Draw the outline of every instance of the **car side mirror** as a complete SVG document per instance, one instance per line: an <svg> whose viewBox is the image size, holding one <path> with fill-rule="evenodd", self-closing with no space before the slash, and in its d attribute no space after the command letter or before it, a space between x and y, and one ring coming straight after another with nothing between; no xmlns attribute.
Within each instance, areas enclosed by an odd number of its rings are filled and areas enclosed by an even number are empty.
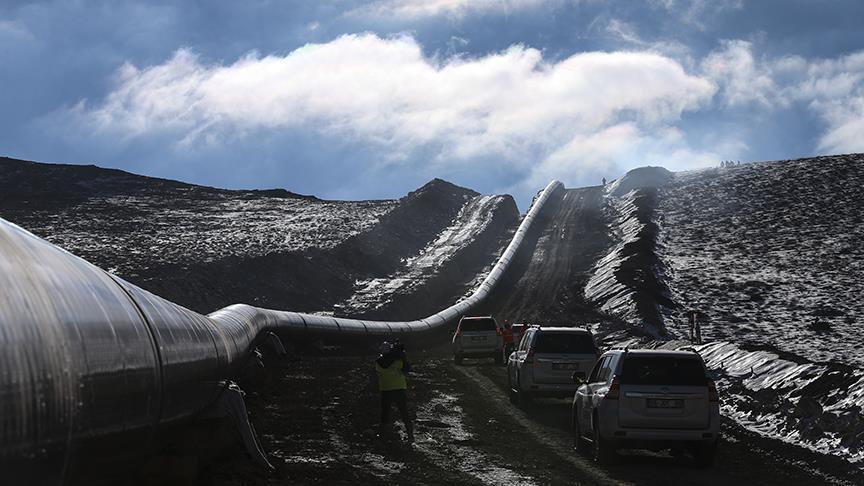
<svg viewBox="0 0 864 486"><path fill-rule="evenodd" d="M585 373L581 371L577 371L572 374L571 378L573 382L577 384L581 384L585 383Z"/></svg>

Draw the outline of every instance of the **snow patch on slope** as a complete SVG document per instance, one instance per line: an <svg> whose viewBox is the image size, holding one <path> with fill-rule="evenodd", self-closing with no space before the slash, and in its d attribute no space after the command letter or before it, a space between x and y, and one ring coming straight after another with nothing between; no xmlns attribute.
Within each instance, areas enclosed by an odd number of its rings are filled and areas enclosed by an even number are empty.
<svg viewBox="0 0 864 486"><path fill-rule="evenodd" d="M701 332L708 343L698 348L722 386L722 412L757 433L855 462L864 459L864 380L861 329L864 306L864 281L862 277L864 229L861 206L864 195L864 154L850 154L677 173L660 192L656 214L663 230L659 237L658 254L667 265L667 280L676 303L705 313ZM671 314L664 320L671 334L685 334L686 318Z"/></svg>
<svg viewBox="0 0 864 486"><path fill-rule="evenodd" d="M656 184L664 184L671 174L663 168L647 167L631 171L621 179L612 183L608 189L607 207L614 216L611 230L618 240L606 256L599 260L585 288L585 295L588 300L600 305L602 311L618 316L631 324L640 326L643 331L656 338L667 337L663 316L674 306L665 283L665 269L655 251L657 235L660 229L654 219L654 208L656 204Z"/></svg>
<svg viewBox="0 0 864 486"><path fill-rule="evenodd" d="M132 275L158 264L180 264L207 263L228 257L251 258L268 254L299 251L311 248L331 248L354 235L367 231L397 205L396 201L326 201L264 196L249 197L247 193L223 191L203 195L178 191L170 193L94 196L78 204L56 210L4 211L4 215L51 242L87 259L104 265L123 275Z"/></svg>
<svg viewBox="0 0 864 486"><path fill-rule="evenodd" d="M830 363L817 363L784 359L777 354L766 350L745 350L732 343L723 341L710 343L697 347L708 367L716 372L723 398L721 408L722 413L757 433L824 453L842 457L854 462L864 459L864 372Z"/></svg>
<svg viewBox="0 0 864 486"><path fill-rule="evenodd" d="M864 320L864 245L864 213L861 206L864 199L864 155L856 154L747 165L680 173L661 191L657 213L664 219L659 251L670 270L670 286L676 301L688 308L697 308L708 316L702 334L707 339L768 345L815 361L831 361L864 367L861 331ZM685 330L687 321L681 316L667 320L670 329Z"/></svg>
<svg viewBox="0 0 864 486"><path fill-rule="evenodd" d="M431 242L416 255L403 261L401 268L387 277L367 279L356 282L354 295L337 307L342 312L353 314L363 314L380 309L391 303L395 295L408 295L423 287L427 281L436 276L446 264L487 230L499 206L508 199L504 196L478 196L469 200L463 207L450 226L444 229L435 240Z"/></svg>

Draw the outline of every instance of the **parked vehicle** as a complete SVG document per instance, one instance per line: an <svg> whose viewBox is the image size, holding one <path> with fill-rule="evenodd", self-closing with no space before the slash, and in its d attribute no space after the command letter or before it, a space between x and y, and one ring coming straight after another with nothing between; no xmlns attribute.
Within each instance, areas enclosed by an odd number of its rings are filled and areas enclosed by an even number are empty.
<svg viewBox="0 0 864 486"><path fill-rule="evenodd" d="M487 316L485 317L463 317L458 325L452 341L455 364L461 364L464 357L480 358L485 357L493 357L497 365L503 363L503 340L502 331L493 317Z"/></svg>
<svg viewBox="0 0 864 486"><path fill-rule="evenodd" d="M590 331L580 328L531 326L527 329L516 351L508 357L508 378L511 402L523 404L535 397L571 397L578 386L572 379L573 373L581 373L585 376L591 370L597 358L597 347Z"/></svg>
<svg viewBox="0 0 864 486"><path fill-rule="evenodd" d="M574 376L574 380L581 383L574 395L571 418L574 443L581 452L590 452L596 462L610 462L618 448L632 448L658 450L667 449L677 452L689 449L701 466L709 466L713 463L719 436L719 398L715 383L707 377L704 363L699 354L693 351L644 350L625 350L608 351L604 353L586 380Z"/></svg>
<svg viewBox="0 0 864 486"><path fill-rule="evenodd" d="M506 326L503 332L504 342L504 359L506 360L512 352L514 352L525 332L530 325L523 323L515 323Z"/></svg>

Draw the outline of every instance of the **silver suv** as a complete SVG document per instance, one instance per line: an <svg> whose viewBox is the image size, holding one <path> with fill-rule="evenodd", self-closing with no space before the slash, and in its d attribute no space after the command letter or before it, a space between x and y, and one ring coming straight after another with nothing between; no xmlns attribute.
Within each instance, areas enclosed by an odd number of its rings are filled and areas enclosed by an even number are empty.
<svg viewBox="0 0 864 486"><path fill-rule="evenodd" d="M458 325L452 341L455 364L461 364L464 357L493 357L496 364L503 364L503 340L502 331L493 317L488 316L484 317L462 317Z"/></svg>
<svg viewBox="0 0 864 486"><path fill-rule="evenodd" d="M508 378L511 402L522 404L527 403L534 397L571 397L578 385L572 380L574 373L586 376L593 366L598 356L597 347L590 331L582 328L556 327L543 327L533 326L526 330L516 350L508 358Z"/></svg>
<svg viewBox="0 0 864 486"><path fill-rule="evenodd" d="M574 396L571 419L574 443L581 452L591 452L595 461L601 463L612 461L616 448L669 449L674 453L689 449L698 463L707 467L713 463L719 436L719 398L715 383L706 376L706 370L701 356L694 351L632 350L611 350L604 353L586 380L574 376L574 381L580 384Z"/></svg>

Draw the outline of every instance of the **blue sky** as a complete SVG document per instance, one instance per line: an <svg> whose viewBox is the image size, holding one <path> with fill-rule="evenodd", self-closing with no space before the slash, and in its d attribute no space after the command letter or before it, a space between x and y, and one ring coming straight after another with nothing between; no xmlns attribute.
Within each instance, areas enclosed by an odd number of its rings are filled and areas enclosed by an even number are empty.
<svg viewBox="0 0 864 486"><path fill-rule="evenodd" d="M721 160L767 160L864 150L864 2L836 0L650 0L645 2L584 0L449 0L144 2L67 0L28 2L3 0L0 9L0 154L44 162L87 163L226 188L283 188L330 198L398 197L437 176L485 193L513 193L523 207L548 180L556 177L571 187L597 184L601 177L613 178L638 165L662 165L675 170L715 165Z"/></svg>

